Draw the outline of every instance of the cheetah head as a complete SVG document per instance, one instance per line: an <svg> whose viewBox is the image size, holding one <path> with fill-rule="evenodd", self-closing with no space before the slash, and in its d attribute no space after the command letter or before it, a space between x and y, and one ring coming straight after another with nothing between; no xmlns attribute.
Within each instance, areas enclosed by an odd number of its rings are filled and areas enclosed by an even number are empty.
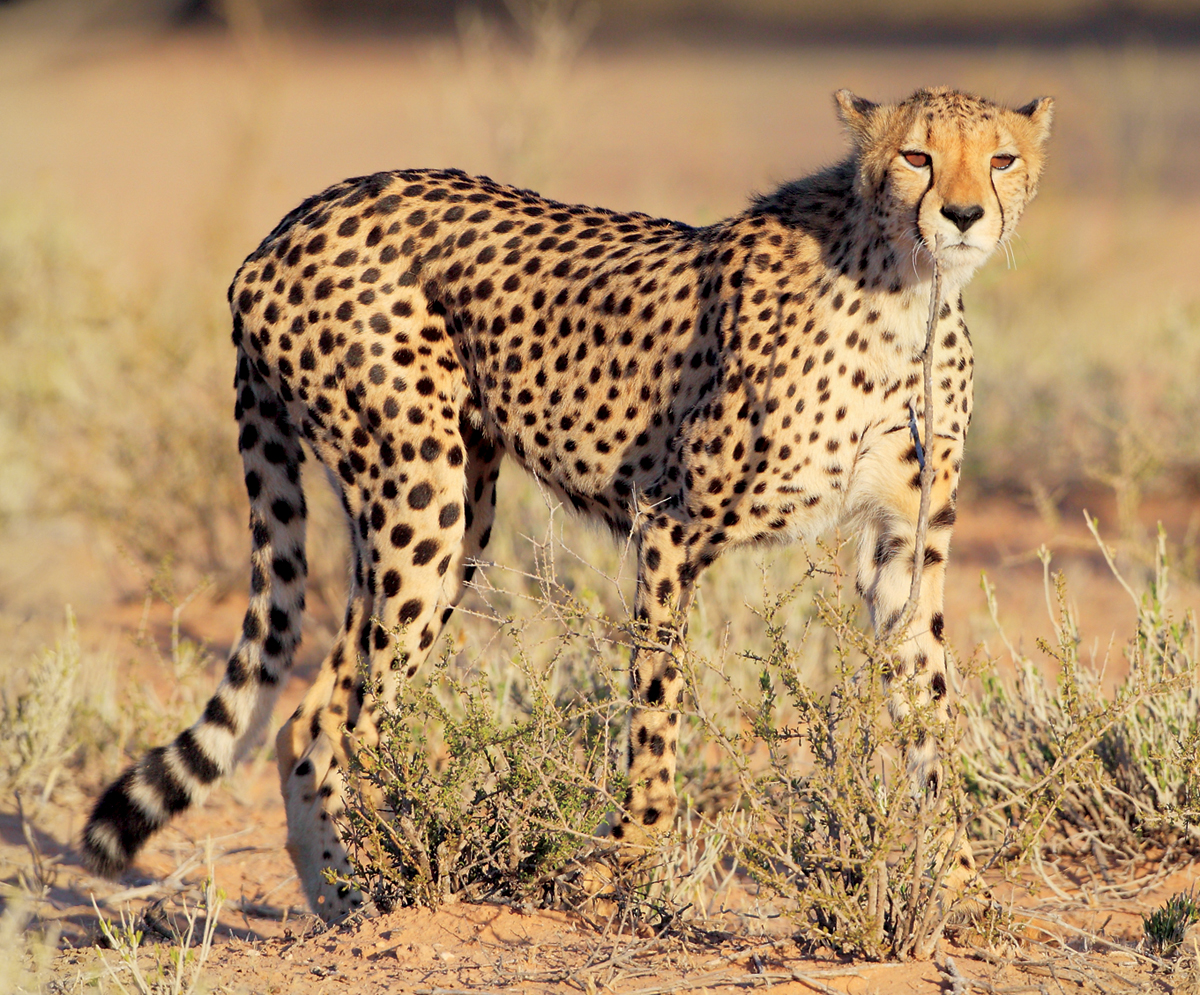
<svg viewBox="0 0 1200 995"><path fill-rule="evenodd" d="M897 105L874 104L842 89L836 96L840 117L850 131L855 147L859 191L901 258L911 258L918 272L927 272L935 250L944 275L958 283L965 282L984 260L1011 237L1022 211L1036 193L1053 113L1053 100L1046 96L1014 110L946 88L922 90Z"/></svg>

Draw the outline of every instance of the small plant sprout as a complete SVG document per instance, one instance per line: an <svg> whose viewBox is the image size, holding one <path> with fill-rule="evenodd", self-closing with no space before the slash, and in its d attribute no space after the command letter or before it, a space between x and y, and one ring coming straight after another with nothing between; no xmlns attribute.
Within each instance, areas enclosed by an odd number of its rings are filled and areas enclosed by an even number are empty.
<svg viewBox="0 0 1200 995"><path fill-rule="evenodd" d="M1200 921L1200 902L1192 891L1173 894L1161 907L1142 918L1145 946L1153 953L1162 957L1172 957L1179 951L1189 926Z"/></svg>
<svg viewBox="0 0 1200 995"><path fill-rule="evenodd" d="M108 947L117 953L118 964L103 958L105 972L124 995L193 995L200 989L205 966L209 958L225 895L216 885L211 873L202 887L200 902L190 905L182 899L182 910L185 924L163 960L159 959L149 977L143 969L140 956L144 935L140 919L122 908L118 923L107 919L92 900L101 934Z"/></svg>

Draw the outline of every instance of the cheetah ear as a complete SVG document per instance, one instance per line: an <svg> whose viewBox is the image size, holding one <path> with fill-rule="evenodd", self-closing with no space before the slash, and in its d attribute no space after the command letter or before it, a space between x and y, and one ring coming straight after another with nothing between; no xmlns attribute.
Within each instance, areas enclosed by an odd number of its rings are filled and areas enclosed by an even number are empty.
<svg viewBox="0 0 1200 995"><path fill-rule="evenodd" d="M1049 136L1053 117L1054 101L1052 97L1038 98L1015 110L1016 113L1029 118L1034 127L1034 133L1039 144L1044 144Z"/></svg>
<svg viewBox="0 0 1200 995"><path fill-rule="evenodd" d="M865 137L868 130L870 121L877 109L877 105L852 93L849 89L840 89L834 95L835 101L837 105L839 118L856 138L861 141Z"/></svg>

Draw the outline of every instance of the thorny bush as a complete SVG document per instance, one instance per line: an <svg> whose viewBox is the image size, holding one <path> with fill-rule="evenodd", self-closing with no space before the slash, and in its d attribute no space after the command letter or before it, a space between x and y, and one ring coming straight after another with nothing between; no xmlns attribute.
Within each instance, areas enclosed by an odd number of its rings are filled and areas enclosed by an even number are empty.
<svg viewBox="0 0 1200 995"><path fill-rule="evenodd" d="M612 688L582 675L560 657L561 668L539 672L522 656L509 679L496 685L481 671L465 679L455 675L447 657L442 659L429 685L402 684L396 705L382 711L379 746L362 750L352 762L352 779L358 787L347 814L348 841L358 872L353 882L385 909L398 905L436 905L452 896L477 901L511 900L553 904L559 878L566 865L595 843L595 833L622 787L612 780L616 745L609 736L617 710Z"/></svg>

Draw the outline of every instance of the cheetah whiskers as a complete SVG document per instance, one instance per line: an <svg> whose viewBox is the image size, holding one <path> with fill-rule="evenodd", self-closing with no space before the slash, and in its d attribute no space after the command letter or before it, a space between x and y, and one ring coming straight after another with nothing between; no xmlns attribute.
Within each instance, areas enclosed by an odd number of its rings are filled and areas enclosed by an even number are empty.
<svg viewBox="0 0 1200 995"><path fill-rule="evenodd" d="M920 274L918 263L919 255L922 250L928 251L925 240L915 221L912 229L908 232L911 242L911 247L909 255L913 278L920 281Z"/></svg>
<svg viewBox="0 0 1200 995"><path fill-rule="evenodd" d="M1011 245L1012 233L1006 233L998 240L998 245L1004 253L1006 260L1006 269L1010 270L1015 270L1017 266L1015 255Z"/></svg>
<svg viewBox="0 0 1200 995"><path fill-rule="evenodd" d="M1026 239L1013 227L1003 237L1003 242L1006 251L1010 256L1012 261L1011 268L1015 270L1018 266L1015 243L1019 241L1024 244Z"/></svg>

